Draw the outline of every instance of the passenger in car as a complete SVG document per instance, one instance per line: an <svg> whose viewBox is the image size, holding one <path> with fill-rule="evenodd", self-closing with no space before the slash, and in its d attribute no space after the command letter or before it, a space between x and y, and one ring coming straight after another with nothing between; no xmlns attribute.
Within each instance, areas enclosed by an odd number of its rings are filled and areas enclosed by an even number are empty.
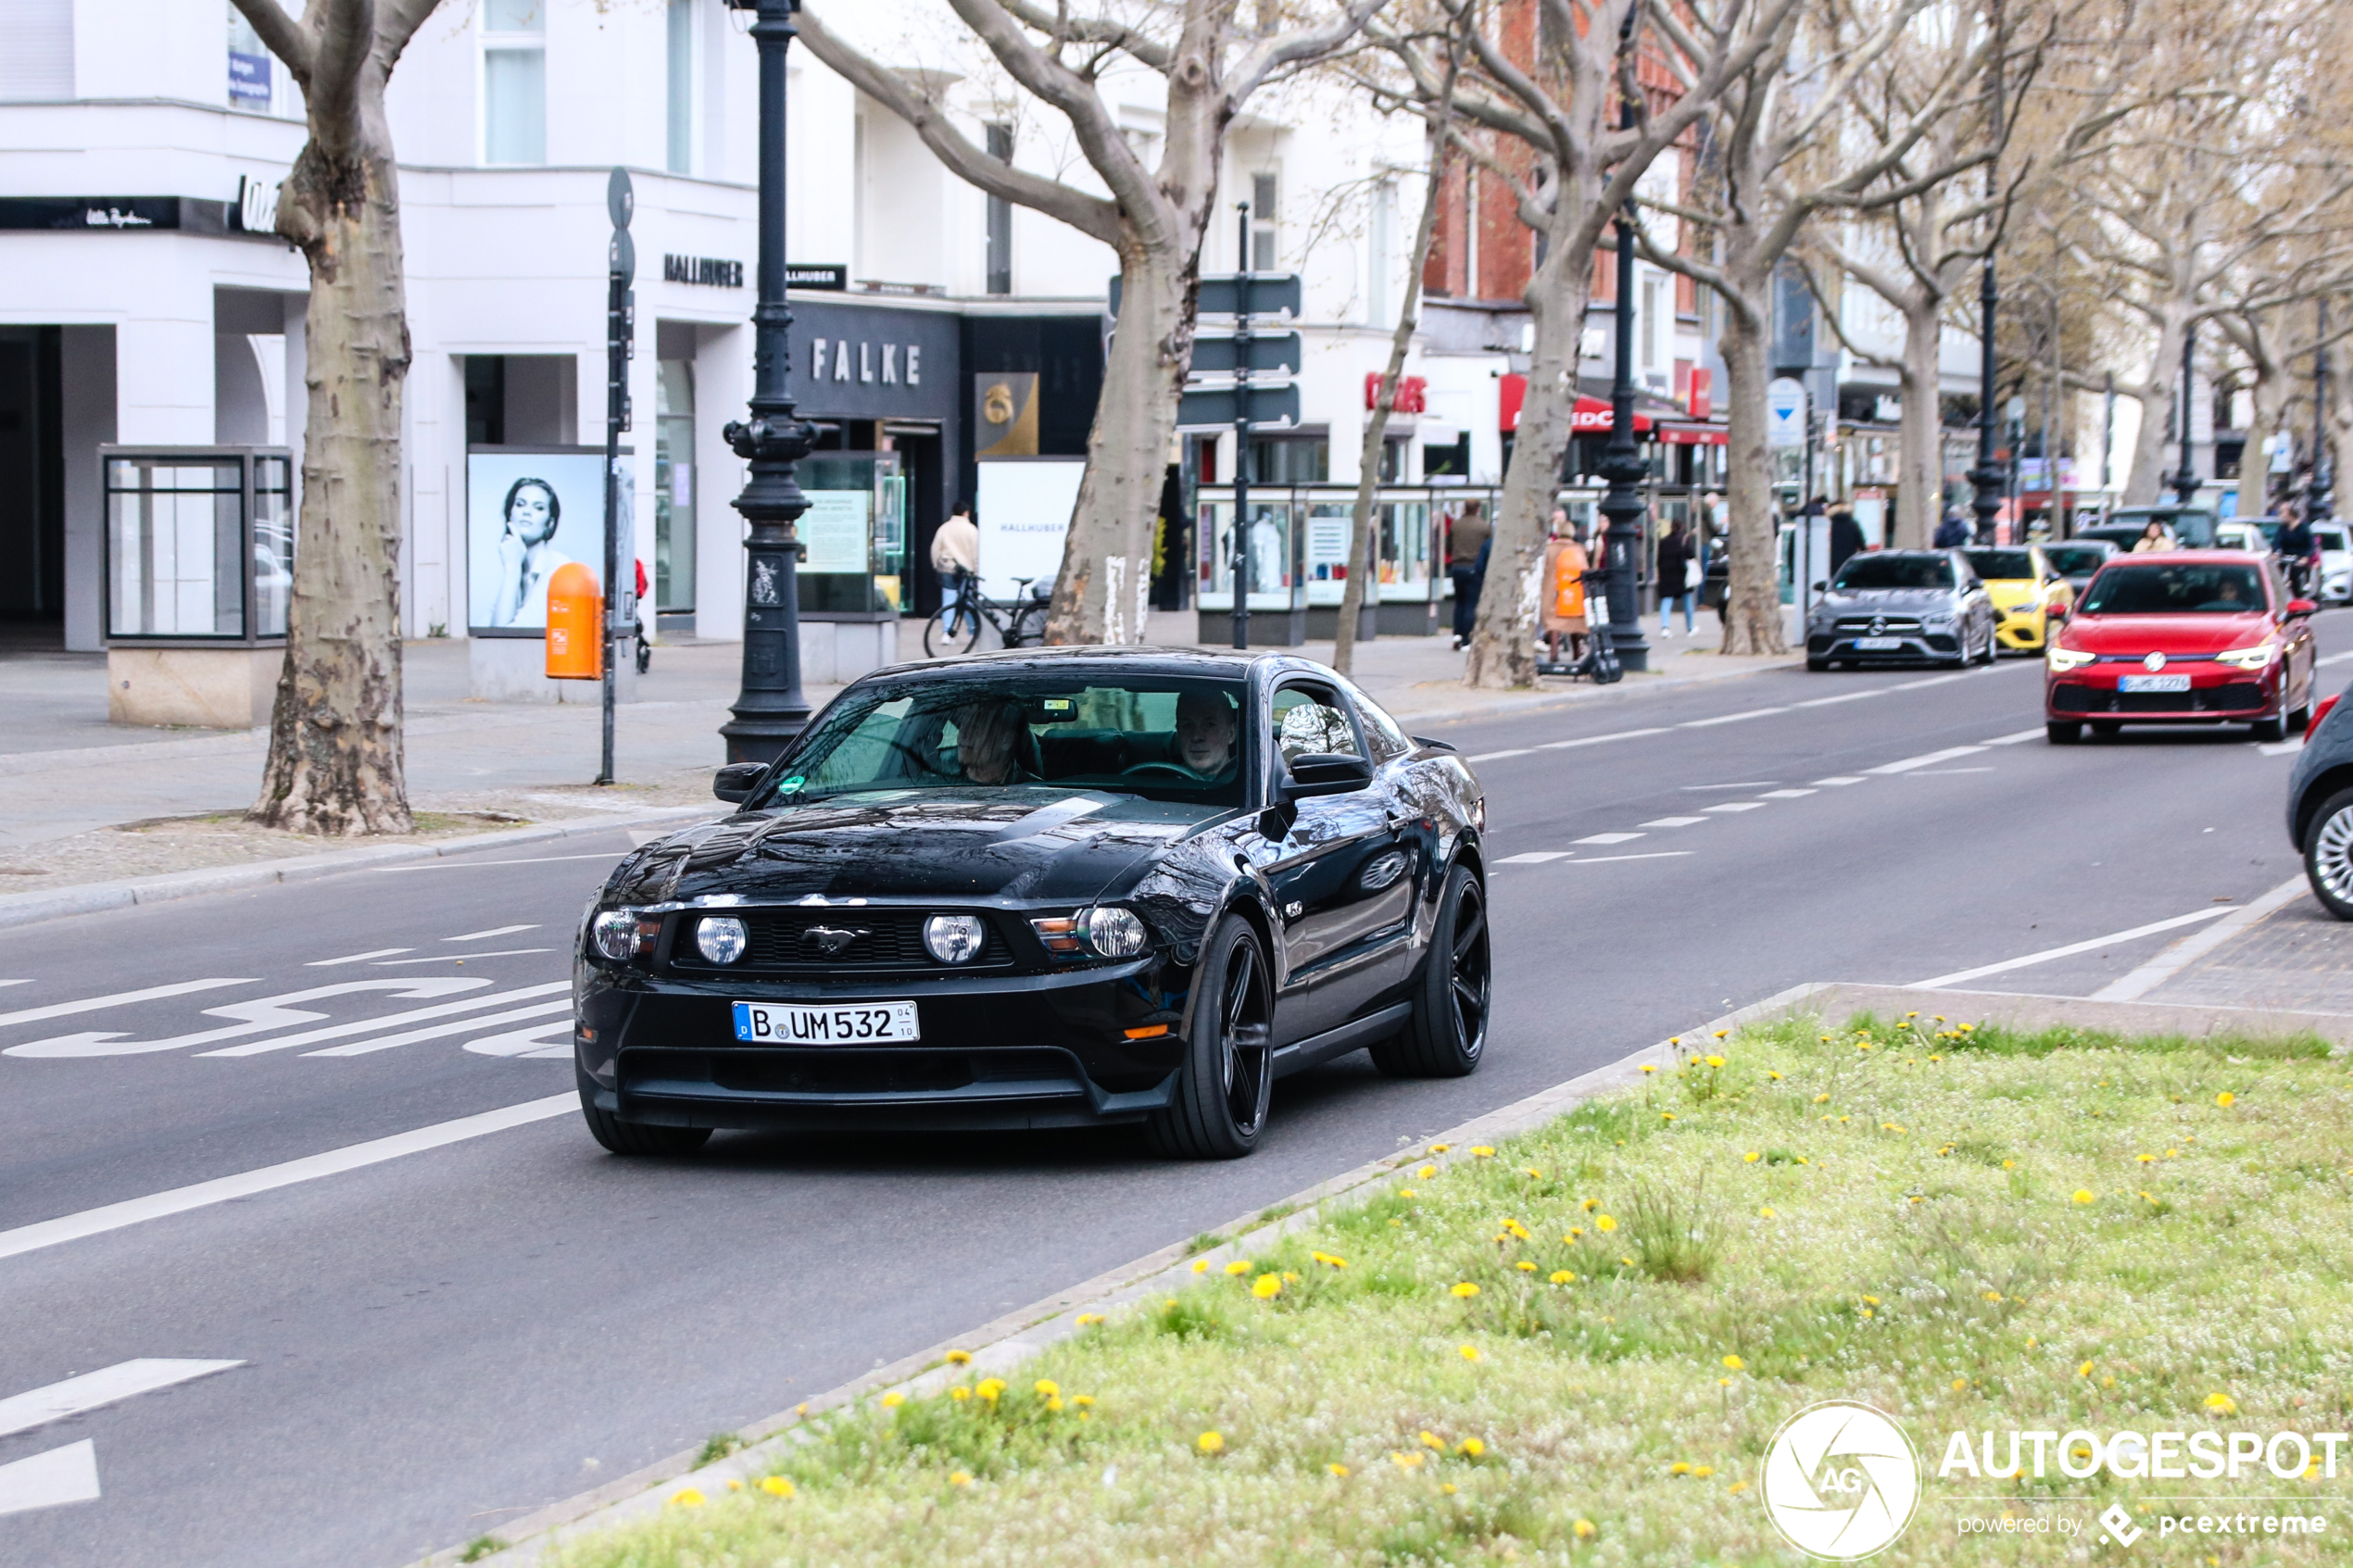
<svg viewBox="0 0 2353 1568"><path fill-rule="evenodd" d="M1019 701L984 697L957 710L957 761L964 779L982 784L1005 784L1016 782L1020 771L1015 756L1017 744L1027 736Z"/></svg>
<svg viewBox="0 0 2353 1568"><path fill-rule="evenodd" d="M1187 691L1178 697L1176 715L1177 754L1186 767L1206 779L1216 780L1229 773L1236 762L1239 719L1230 700L1214 692Z"/></svg>

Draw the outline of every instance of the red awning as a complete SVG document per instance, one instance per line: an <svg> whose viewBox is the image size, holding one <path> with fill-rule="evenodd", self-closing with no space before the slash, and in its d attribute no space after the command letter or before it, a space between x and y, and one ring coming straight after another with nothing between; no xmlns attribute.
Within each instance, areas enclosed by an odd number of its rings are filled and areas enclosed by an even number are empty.
<svg viewBox="0 0 2353 1568"><path fill-rule="evenodd" d="M1662 425L1657 439L1667 445L1724 445L1728 444L1727 429L1724 425L1692 423Z"/></svg>

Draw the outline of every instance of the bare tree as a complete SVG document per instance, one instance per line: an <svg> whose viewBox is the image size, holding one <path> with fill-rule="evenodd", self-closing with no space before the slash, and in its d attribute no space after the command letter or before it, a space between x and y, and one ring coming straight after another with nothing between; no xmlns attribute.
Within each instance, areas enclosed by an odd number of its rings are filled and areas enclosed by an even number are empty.
<svg viewBox="0 0 2353 1568"><path fill-rule="evenodd" d="M314 834L408 833L413 826L403 771L398 568L402 388L410 361L395 157L384 98L393 66L438 0L308 0L297 19L272 0L233 0L304 91L309 135L279 194L276 229L306 255L310 281L306 320L308 409L285 661L277 689L262 793L248 816L270 826Z"/></svg>
<svg viewBox="0 0 2353 1568"><path fill-rule="evenodd" d="M1331 0L1310 23L1293 28L1246 29L1234 0L1181 0L1140 10L1136 23L1017 0L948 0L953 11L1019 87L1066 119L1088 165L1110 194L1101 196L989 157L959 129L944 101L941 78L886 68L808 10L799 23L812 54L908 124L951 172L990 194L1043 213L1112 247L1120 258L1122 298L1082 482L1047 625L1050 643L1141 640L1153 531L1180 395L1192 354L1201 247L1215 198L1227 132L1247 101L1264 86L1346 47L1383 0ZM1107 72L1139 66L1166 79L1164 138L1157 168L1147 169L1101 93Z"/></svg>

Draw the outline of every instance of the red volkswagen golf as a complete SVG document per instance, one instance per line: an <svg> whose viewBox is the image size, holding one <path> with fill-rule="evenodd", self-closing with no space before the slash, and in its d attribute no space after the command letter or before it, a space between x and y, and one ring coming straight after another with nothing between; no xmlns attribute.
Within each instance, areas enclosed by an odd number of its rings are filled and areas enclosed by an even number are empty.
<svg viewBox="0 0 2353 1568"><path fill-rule="evenodd" d="M2046 651L2046 717L2048 739L2057 745L2076 742L2087 721L2095 734L2114 734L2123 724L2250 722L2257 741L2276 741L2308 722L2313 697L2313 602L2292 597L2269 560L2242 552L2208 550L2116 557L2098 571Z"/></svg>

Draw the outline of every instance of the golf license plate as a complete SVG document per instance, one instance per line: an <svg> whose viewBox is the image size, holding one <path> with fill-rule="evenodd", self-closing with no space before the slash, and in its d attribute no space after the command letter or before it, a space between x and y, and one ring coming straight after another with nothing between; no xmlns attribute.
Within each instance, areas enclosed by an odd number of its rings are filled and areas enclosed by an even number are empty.
<svg viewBox="0 0 2353 1568"><path fill-rule="evenodd" d="M1856 649L1864 651L1881 651L1900 649L1903 646L1903 640L1897 637L1886 636L1867 636L1855 639L1854 646Z"/></svg>
<svg viewBox="0 0 2353 1568"><path fill-rule="evenodd" d="M823 1046L911 1042L920 1039L916 1004L912 999L824 1006L736 1002L733 1006L735 1036L741 1042L797 1046Z"/></svg>
<svg viewBox="0 0 2353 1568"><path fill-rule="evenodd" d="M2158 674L2126 675L2120 678L2120 689L2125 693L2185 693L2191 689L2191 678L2187 673L2178 674Z"/></svg>

